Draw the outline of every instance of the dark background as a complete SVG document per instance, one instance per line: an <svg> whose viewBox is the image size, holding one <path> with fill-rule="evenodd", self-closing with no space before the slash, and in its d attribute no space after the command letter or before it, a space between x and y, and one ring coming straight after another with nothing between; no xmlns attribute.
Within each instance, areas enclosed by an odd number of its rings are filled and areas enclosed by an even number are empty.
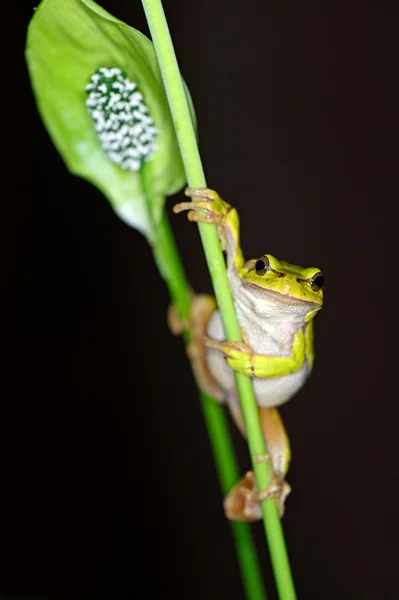
<svg viewBox="0 0 399 600"><path fill-rule="evenodd" d="M299 599L382 600L399 598L398 561L397 389L394 382L397 368L388 366L388 356L398 356L390 300L396 297L395 259L390 248L397 239L389 234L395 200L389 178L397 164L392 127L396 114L392 99L394 72L389 34L394 15L374 4L296 3L169 0L165 7L182 72L192 93L199 125L200 148L208 182L239 210L242 220L242 242L246 258L269 252L297 264L320 266L325 275L325 306L316 321L316 367L308 384L281 412L292 442L293 460L288 479L293 488L283 523ZM5 295L2 330L3 403L10 413L3 421L3 477L1 529L1 591L5 598L84 599L111 598L242 599L243 593L202 416L181 341L170 336L166 326L167 293L144 238L117 219L103 196L86 182L69 175L47 135L37 113L21 58L24 149L12 163L12 186L5 196L9 219L3 221ZM191 281L197 291L211 291L197 232L182 216L170 218ZM102 1L106 10L147 33L140 2ZM253 526L265 570L270 600L276 598L261 524ZM243 472L249 465L246 446L233 429ZM27 26L34 3L20 6ZM181 194L168 201L168 208L182 198Z"/></svg>

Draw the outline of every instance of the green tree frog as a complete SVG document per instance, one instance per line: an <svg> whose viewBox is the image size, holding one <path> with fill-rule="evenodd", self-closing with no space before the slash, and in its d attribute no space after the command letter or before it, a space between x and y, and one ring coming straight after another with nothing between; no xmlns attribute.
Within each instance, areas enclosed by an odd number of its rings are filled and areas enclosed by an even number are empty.
<svg viewBox="0 0 399 600"><path fill-rule="evenodd" d="M177 213L187 210L189 220L216 224L221 242L227 257L227 271L237 315L242 331L243 342L226 342L223 324L214 299L206 295L194 296L190 323L182 323L172 308L169 319L171 330L178 334L185 328L190 328L192 339L188 351L199 386L217 401L226 403L232 416L240 431L245 437L245 428L234 379L234 370L252 377L267 454L254 460L269 460L273 478L265 491L257 491L253 472L249 471L231 490L224 501L225 514L230 520L253 521L261 518L260 501L275 497L282 516L286 497L291 489L285 478L290 463L290 447L288 437L276 407L288 401L302 386L309 375L313 365L313 318L322 306L324 277L318 268L304 268L280 261L269 253L245 262L240 245L238 213L213 190L201 188L187 188L185 194L194 200L177 204L173 210Z"/></svg>

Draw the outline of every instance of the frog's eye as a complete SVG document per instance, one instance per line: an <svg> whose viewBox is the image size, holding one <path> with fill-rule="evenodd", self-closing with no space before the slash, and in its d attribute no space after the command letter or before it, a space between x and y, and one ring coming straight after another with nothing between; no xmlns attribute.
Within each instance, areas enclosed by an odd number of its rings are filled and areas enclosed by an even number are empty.
<svg viewBox="0 0 399 600"><path fill-rule="evenodd" d="M317 291L321 290L324 285L324 277L321 272L318 272L310 279L310 283L313 290Z"/></svg>
<svg viewBox="0 0 399 600"><path fill-rule="evenodd" d="M263 256L263 257L257 260L255 264L255 269L257 274L259 275L263 275L268 271L270 266L270 262L267 256Z"/></svg>

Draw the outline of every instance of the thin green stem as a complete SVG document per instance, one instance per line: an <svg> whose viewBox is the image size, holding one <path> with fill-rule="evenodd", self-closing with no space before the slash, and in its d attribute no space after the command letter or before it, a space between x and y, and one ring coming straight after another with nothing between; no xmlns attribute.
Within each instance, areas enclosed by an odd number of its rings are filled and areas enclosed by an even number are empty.
<svg viewBox="0 0 399 600"><path fill-rule="evenodd" d="M191 302L190 289L165 211L160 224L157 228L157 238L153 245L153 253L160 272L166 282L172 301L176 306L182 318L188 320L190 313L190 306ZM223 493L227 494L239 478L238 467L227 424L225 412L222 406L214 401L207 395L200 393L202 407L211 443L218 475ZM231 523L239 565L247 598L251 600L267 600L255 546L251 531L248 525L241 523ZM151 164L149 163L141 169L141 180L144 194L148 199L153 197L152 184ZM190 333L185 331L185 339L187 344L190 340Z"/></svg>
<svg viewBox="0 0 399 600"><path fill-rule="evenodd" d="M188 182L190 187L207 187L182 81L161 0L142 0L162 74ZM220 246L217 231L215 225L199 224L200 233L219 308L222 316L227 338L232 341L241 339L241 333L228 283L223 256ZM262 502L263 519L280 600L294 600L296 596L282 529L275 501ZM264 441L259 421L257 408L250 378L237 373L236 380L246 427L251 457L265 452ZM258 489L265 489L270 481L269 467L266 463L253 463Z"/></svg>
<svg viewBox="0 0 399 600"><path fill-rule="evenodd" d="M223 407L208 396L202 393L201 395L202 407L212 448L219 479L223 493L227 494L239 478L239 471ZM247 523L231 522L231 525L243 583L246 593L246 597L250 600L267 600L258 558L251 530Z"/></svg>
<svg viewBox="0 0 399 600"><path fill-rule="evenodd" d="M239 471L228 427L224 408L207 395L200 392L201 403L215 461L217 471L223 494L227 494L239 478ZM158 263L160 257L163 263L167 263L170 268L171 277L164 273L171 297L178 309L180 315L184 315L187 306L187 302L191 302L189 287L165 212L159 230L159 236L154 247L154 254ZM236 551L246 595L249 600L267 600L255 546L250 528L247 524L231 522L231 526L235 542ZM187 343L190 335L186 335Z"/></svg>

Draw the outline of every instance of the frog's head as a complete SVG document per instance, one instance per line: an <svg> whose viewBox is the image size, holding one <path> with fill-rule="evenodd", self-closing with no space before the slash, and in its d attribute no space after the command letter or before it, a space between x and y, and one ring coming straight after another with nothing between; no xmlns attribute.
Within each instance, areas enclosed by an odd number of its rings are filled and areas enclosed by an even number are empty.
<svg viewBox="0 0 399 600"><path fill-rule="evenodd" d="M324 277L318 268L305 268L290 264L284 261L280 261L270 254L266 254L258 259L249 260L240 271L240 275L245 287L250 288L259 293L263 290L270 295L274 296L278 294L277 298L282 302L294 302L298 301L314 304L312 312L318 311L321 307L323 302L323 293Z"/></svg>

